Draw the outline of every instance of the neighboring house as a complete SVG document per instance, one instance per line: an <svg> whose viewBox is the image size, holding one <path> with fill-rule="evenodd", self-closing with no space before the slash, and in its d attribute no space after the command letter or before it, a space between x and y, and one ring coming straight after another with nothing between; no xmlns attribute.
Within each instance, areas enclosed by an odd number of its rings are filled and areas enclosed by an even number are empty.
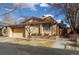
<svg viewBox="0 0 79 59"><path fill-rule="evenodd" d="M43 18L32 17L26 20L19 24L15 25L11 25L7 27L7 32L8 30L7 35L8 37L12 37L23 38L24 37L25 38L30 35L33 36L37 36L35 35L40 36L60 36L60 28L61 30L60 24L55 21L51 16L47 17L41 17ZM62 27L62 29L63 29L63 28Z"/></svg>

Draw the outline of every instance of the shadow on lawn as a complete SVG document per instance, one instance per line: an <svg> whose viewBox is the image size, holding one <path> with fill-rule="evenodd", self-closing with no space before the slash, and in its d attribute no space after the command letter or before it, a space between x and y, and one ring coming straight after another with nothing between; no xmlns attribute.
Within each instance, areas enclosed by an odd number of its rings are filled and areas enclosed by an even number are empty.
<svg viewBox="0 0 79 59"><path fill-rule="evenodd" d="M77 51L73 51L61 49L51 48L42 47L38 47L26 45L25 46L23 45L17 45L5 43L0 43L0 55L75 55L79 54L79 52Z"/></svg>

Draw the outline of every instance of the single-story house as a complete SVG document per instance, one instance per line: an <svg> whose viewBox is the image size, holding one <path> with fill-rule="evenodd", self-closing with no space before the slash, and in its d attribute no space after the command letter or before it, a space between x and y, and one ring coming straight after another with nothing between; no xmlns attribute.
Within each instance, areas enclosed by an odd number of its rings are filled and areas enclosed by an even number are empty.
<svg viewBox="0 0 79 59"><path fill-rule="evenodd" d="M43 18L32 17L28 19L27 19L19 24L11 25L7 26L7 30L6 34L7 32L7 37L12 37L21 38L19 37L24 38L25 38L30 35L32 36L36 35L47 36L60 36L61 32L60 34L61 30L59 29L64 29L59 26L59 23L56 22L58 21L56 21L50 16L48 17L41 17Z"/></svg>

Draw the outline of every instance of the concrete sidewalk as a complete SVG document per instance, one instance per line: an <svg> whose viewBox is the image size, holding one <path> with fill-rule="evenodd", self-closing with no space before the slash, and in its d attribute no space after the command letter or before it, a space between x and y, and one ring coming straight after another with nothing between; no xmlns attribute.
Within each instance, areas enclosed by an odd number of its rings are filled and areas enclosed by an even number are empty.
<svg viewBox="0 0 79 59"><path fill-rule="evenodd" d="M55 48L64 49L64 45L66 44L66 40L68 39L58 39L60 40L56 40L56 41L53 45L52 47Z"/></svg>
<svg viewBox="0 0 79 59"><path fill-rule="evenodd" d="M11 38L5 37L0 37L0 42L7 42L13 40L15 40L15 38Z"/></svg>

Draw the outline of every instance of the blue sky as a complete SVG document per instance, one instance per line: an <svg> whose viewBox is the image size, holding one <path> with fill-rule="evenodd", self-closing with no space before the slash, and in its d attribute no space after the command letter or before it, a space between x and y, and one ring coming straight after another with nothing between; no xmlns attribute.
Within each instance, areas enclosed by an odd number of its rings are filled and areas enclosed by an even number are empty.
<svg viewBox="0 0 79 59"><path fill-rule="evenodd" d="M32 17L33 16L37 17L46 16L51 16L56 20L59 22L61 21L59 20L64 20L65 16L64 18L65 14L64 16L64 9L62 8L58 8L54 6L50 6L49 4L45 3L29 3L31 4L28 3L24 4L26 3L22 4L13 4L11 3L7 4L3 3L5 4L0 4L0 15L5 13L9 11L15 7L17 7L17 9L13 12L8 15L15 17L16 21L17 20L23 16L28 17ZM5 16L0 16L1 21L4 17Z"/></svg>

